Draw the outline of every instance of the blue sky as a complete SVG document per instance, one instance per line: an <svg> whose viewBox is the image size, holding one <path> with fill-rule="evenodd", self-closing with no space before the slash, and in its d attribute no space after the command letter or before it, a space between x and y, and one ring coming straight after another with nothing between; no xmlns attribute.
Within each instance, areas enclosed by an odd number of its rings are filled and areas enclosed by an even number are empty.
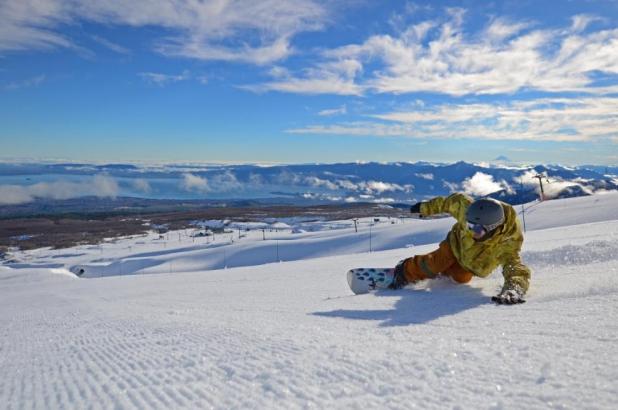
<svg viewBox="0 0 618 410"><path fill-rule="evenodd" d="M364 161L490 161L502 154L516 162L614 165L618 163L618 0L376 2L367 0L255 0L147 0L128 2L117 0L0 0L0 159L49 159L83 161L261 162L278 163Z"/></svg>

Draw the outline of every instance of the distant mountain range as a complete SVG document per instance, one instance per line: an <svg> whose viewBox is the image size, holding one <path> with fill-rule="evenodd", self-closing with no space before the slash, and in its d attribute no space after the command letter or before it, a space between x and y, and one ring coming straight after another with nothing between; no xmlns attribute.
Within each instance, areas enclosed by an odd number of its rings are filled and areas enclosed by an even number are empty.
<svg viewBox="0 0 618 410"><path fill-rule="evenodd" d="M160 165L60 163L46 164L24 163L0 163L0 206L30 204L42 201L53 208L53 202L91 196L111 199L132 197L154 200L224 200L237 201L242 200L293 203L297 204L373 202L386 203L410 203L457 191L466 192L475 197L490 196L515 204L531 201L539 197L541 182L546 199L587 195L604 190L618 190L618 168L590 165L571 167L556 165L521 166L508 164L506 157L498 164L474 164L463 162L444 164L423 162L311 164L264 166L260 165L200 165L188 164Z"/></svg>

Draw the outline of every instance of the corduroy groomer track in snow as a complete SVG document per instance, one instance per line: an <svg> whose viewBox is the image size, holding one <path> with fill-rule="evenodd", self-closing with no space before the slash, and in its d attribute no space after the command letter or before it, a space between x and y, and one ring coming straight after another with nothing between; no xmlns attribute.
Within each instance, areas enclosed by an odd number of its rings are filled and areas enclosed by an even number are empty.
<svg viewBox="0 0 618 410"><path fill-rule="evenodd" d="M503 278L498 270L487 279L475 278L465 286L446 279L430 280L398 290L382 290L355 296L347 285L346 271L359 266L390 267L406 257L434 250L453 224L452 218L382 222L360 221L358 233L348 222L332 223L339 228L304 233L272 232L264 241L263 232L250 232L243 238L224 236L208 244L178 232L159 240L159 235L59 250L44 249L11 253L12 262L0 266L0 407L9 409L88 408L164 409L169 408L294 408L545 409L614 409L618 392L618 214L618 194L605 194L528 204L522 259L533 273L525 305L495 306L490 299L502 286ZM81 279L76 276L77 269L84 269Z"/></svg>

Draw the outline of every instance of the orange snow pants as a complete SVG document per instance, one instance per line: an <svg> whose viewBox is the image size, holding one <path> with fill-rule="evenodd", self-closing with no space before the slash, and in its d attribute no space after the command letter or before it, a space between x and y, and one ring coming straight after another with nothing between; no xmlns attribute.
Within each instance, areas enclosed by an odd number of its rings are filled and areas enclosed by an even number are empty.
<svg viewBox="0 0 618 410"><path fill-rule="evenodd" d="M468 283L472 278L473 274L460 266L455 257L447 240L441 242L437 250L425 255L417 255L412 258L407 259L404 265L404 274L409 283L413 283L421 280L434 278L441 274L448 276L459 283Z"/></svg>

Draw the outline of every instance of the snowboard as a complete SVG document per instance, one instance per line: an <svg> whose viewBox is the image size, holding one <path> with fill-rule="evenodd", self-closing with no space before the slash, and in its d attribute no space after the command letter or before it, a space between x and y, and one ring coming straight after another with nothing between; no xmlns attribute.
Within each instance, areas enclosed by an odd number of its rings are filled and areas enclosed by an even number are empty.
<svg viewBox="0 0 618 410"><path fill-rule="evenodd" d="M380 289L386 289L393 282L394 268L357 268L347 271L347 280L351 290L356 294L365 294Z"/></svg>

